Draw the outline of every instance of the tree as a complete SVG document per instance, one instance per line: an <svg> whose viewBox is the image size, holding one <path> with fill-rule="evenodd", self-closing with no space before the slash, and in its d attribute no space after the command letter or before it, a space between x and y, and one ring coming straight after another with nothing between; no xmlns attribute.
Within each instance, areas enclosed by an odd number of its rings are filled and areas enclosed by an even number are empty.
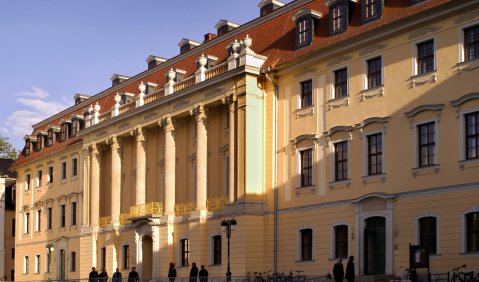
<svg viewBox="0 0 479 282"><path fill-rule="evenodd" d="M19 152L18 150L14 148L10 141L8 137L3 137L5 136L0 135L0 156L1 158L12 159L14 160L18 158Z"/></svg>

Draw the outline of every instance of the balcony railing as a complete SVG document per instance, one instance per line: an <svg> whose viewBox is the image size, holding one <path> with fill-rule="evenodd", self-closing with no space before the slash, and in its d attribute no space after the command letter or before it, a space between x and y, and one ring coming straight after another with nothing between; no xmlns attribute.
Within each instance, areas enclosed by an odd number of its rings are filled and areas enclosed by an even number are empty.
<svg viewBox="0 0 479 282"><path fill-rule="evenodd" d="M103 228L109 225L110 223L111 225L111 217L109 216L103 216L105 217L100 217L99 220L99 225L102 229Z"/></svg>
<svg viewBox="0 0 479 282"><path fill-rule="evenodd" d="M121 106L119 110L119 113L122 114L124 113L132 110L135 109L135 101L131 101L133 102L130 102Z"/></svg>
<svg viewBox="0 0 479 282"><path fill-rule="evenodd" d="M219 211L223 210L226 205L228 200L225 198L210 198L212 199L207 199L207 204L206 202L207 210L210 211Z"/></svg>
<svg viewBox="0 0 479 282"><path fill-rule="evenodd" d="M131 206L130 209L130 218L133 217L141 217L151 215L162 215L163 213L163 204L158 202L149 202L151 203L146 203L141 205Z"/></svg>
<svg viewBox="0 0 479 282"><path fill-rule="evenodd" d="M119 221L121 225L130 224L131 222L130 218L130 214L128 213L124 213L119 215Z"/></svg>
<svg viewBox="0 0 479 282"><path fill-rule="evenodd" d="M150 94L146 95L145 94L144 100L144 104L148 104L159 99L164 96L164 88L163 88L159 90Z"/></svg>
<svg viewBox="0 0 479 282"><path fill-rule="evenodd" d="M206 80L210 79L214 77L222 74L228 71L228 63L226 62L224 62L210 69L206 70L205 75Z"/></svg>
<svg viewBox="0 0 479 282"><path fill-rule="evenodd" d="M177 92L183 90L192 86L195 84L195 76L193 75L183 80L178 82L179 83L175 83L174 88L174 92Z"/></svg>
<svg viewBox="0 0 479 282"><path fill-rule="evenodd" d="M188 203L184 203L176 204L174 208L175 212L175 215L179 216L183 216L188 215L195 209L196 205L196 203L192 202L186 202Z"/></svg>

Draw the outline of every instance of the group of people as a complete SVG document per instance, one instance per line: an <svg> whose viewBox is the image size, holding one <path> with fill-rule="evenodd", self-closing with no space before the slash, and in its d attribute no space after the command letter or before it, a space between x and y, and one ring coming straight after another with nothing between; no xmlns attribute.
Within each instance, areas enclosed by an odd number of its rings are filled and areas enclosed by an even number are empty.
<svg viewBox="0 0 479 282"><path fill-rule="evenodd" d="M342 263L342 259L340 258L335 264L333 268L333 273L335 281L336 282L343 282L344 277L348 282L354 282L355 277L354 256L350 256L346 267L346 274L344 271L344 267Z"/></svg>
<svg viewBox="0 0 479 282"><path fill-rule="evenodd" d="M92 267L92 270L89 275L89 282L95 282L108 281L109 276L105 268L103 268L101 273L98 273L98 272L95 267ZM139 281L139 275L137 271L136 272L136 267L132 267L132 269L129 274L128 278L128 282L135 282ZM116 268L116 272L114 273L112 278L112 282L121 282L122 280L122 274L119 270L119 268Z"/></svg>
<svg viewBox="0 0 479 282"><path fill-rule="evenodd" d="M199 277L200 282L207 282L208 280L208 272L205 268L204 265L201 265L201 270L198 269L195 262L192 262L192 267L189 274L190 282L196 282L198 275ZM175 278L176 278L177 274L174 264L170 262L170 264L168 272L168 277L170 282L174 282Z"/></svg>

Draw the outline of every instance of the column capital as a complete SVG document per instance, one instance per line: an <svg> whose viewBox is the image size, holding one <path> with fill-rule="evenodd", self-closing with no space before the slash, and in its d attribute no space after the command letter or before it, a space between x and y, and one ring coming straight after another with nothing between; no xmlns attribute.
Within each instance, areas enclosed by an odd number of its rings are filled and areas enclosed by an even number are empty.
<svg viewBox="0 0 479 282"><path fill-rule="evenodd" d="M88 149L90 153L94 156L95 156L99 155L99 152L98 147L96 143L91 143L93 144L88 145Z"/></svg>
<svg viewBox="0 0 479 282"><path fill-rule="evenodd" d="M195 105L195 106L189 110L190 115L194 116L197 122L205 121L207 118L207 114L208 110L207 109L203 104Z"/></svg>
<svg viewBox="0 0 479 282"><path fill-rule="evenodd" d="M170 114L163 116L159 122L158 121L159 126L164 128L165 132L175 131L174 130L174 121Z"/></svg>
<svg viewBox="0 0 479 282"><path fill-rule="evenodd" d="M222 103L228 106L230 112L234 111L235 109L235 102L237 101L237 97L236 94L231 94L226 96L221 99Z"/></svg>
<svg viewBox="0 0 479 282"><path fill-rule="evenodd" d="M113 136L109 138L106 141L107 145L109 145L112 150L117 149L119 149L120 145L119 144L119 138L115 137L117 136Z"/></svg>
<svg viewBox="0 0 479 282"><path fill-rule="evenodd" d="M135 138L137 142L141 142L146 141L146 129L140 126L136 127L129 133L133 136L135 136Z"/></svg>

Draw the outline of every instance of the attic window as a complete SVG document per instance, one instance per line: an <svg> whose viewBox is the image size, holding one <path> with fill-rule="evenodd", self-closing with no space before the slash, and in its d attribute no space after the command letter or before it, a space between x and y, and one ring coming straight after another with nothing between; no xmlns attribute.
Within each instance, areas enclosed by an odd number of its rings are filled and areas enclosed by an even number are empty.
<svg viewBox="0 0 479 282"><path fill-rule="evenodd" d="M35 148L36 151L41 151L43 146L43 137L41 133L37 135L37 140Z"/></svg>
<svg viewBox="0 0 479 282"><path fill-rule="evenodd" d="M362 21L363 23L367 23L381 18L382 14L383 4L383 0L365 0L361 2L361 15Z"/></svg>
<svg viewBox="0 0 479 282"><path fill-rule="evenodd" d="M264 6L260 9L260 16L263 16L268 14L272 12L273 10L273 3L269 3L271 4L268 4Z"/></svg>
<svg viewBox="0 0 479 282"><path fill-rule="evenodd" d="M51 130L48 130L47 141L47 145L48 147L52 147L54 142L54 134L53 129L49 129Z"/></svg>
<svg viewBox="0 0 479 282"><path fill-rule="evenodd" d="M221 20L216 24L215 28L217 29L217 35L220 36L238 27L240 25L226 20Z"/></svg>
<svg viewBox="0 0 479 282"><path fill-rule="evenodd" d="M192 40L186 39L182 39L178 45L180 48L180 54L183 54L200 45L200 43Z"/></svg>
<svg viewBox="0 0 479 282"><path fill-rule="evenodd" d="M225 26L220 27L217 32L218 36L220 36L227 33L229 31L229 27L227 25L223 25Z"/></svg>
<svg viewBox="0 0 479 282"><path fill-rule="evenodd" d="M332 5L331 4L329 12L330 30L330 34L332 35L341 33L345 31L346 31L348 23L348 1L341 0L336 2Z"/></svg>
<svg viewBox="0 0 479 282"><path fill-rule="evenodd" d="M67 122L63 122L65 123L62 123L60 131L60 142L64 142L67 139L68 135L69 124Z"/></svg>
<svg viewBox="0 0 479 282"><path fill-rule="evenodd" d="M321 18L322 14L318 12L311 9L301 9L293 16L292 20L294 20L296 24L295 33L295 49L299 49L307 46L312 43L313 36L317 27L320 18Z"/></svg>
<svg viewBox="0 0 479 282"><path fill-rule="evenodd" d="M25 154L26 156L30 155L31 146L31 142L30 139L27 139L25 142Z"/></svg>
<svg viewBox="0 0 479 282"><path fill-rule="evenodd" d="M77 136L78 132L81 128L82 122L82 120L76 118L72 120L71 129L70 137L74 137Z"/></svg>
<svg viewBox="0 0 479 282"><path fill-rule="evenodd" d="M260 9L260 15L261 17L266 15L281 7L285 5L283 2L276 0L262 0L258 5L258 6Z"/></svg>

